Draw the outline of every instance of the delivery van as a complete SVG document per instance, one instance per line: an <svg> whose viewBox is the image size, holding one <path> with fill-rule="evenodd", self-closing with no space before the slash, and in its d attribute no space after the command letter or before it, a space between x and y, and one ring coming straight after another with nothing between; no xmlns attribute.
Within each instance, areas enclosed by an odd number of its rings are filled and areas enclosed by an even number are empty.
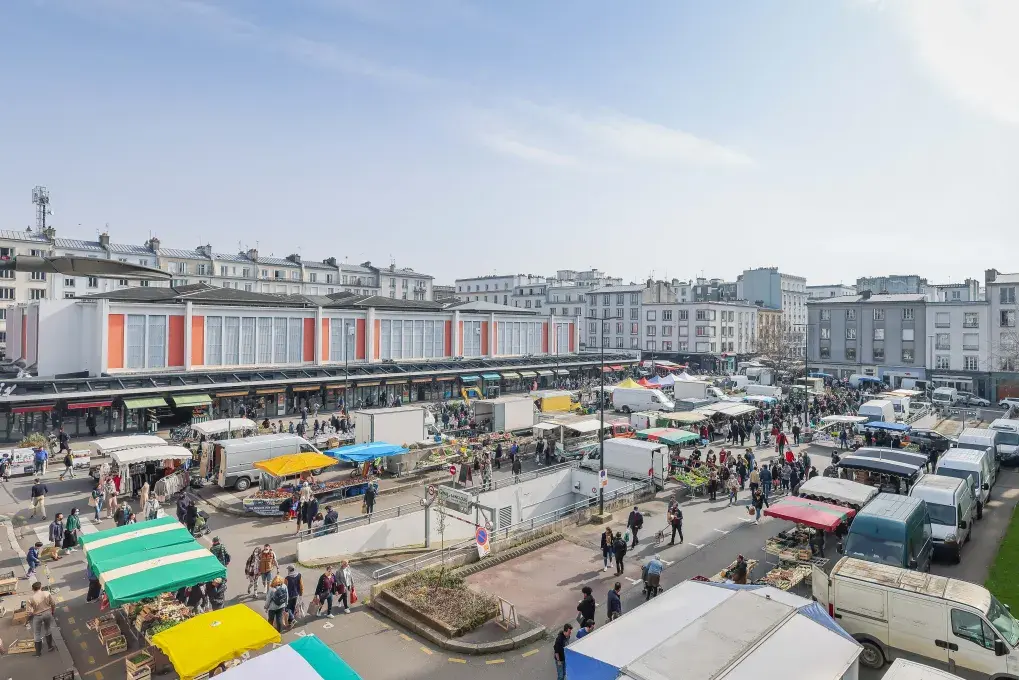
<svg viewBox="0 0 1019 680"><path fill-rule="evenodd" d="M935 554L945 554L955 563L961 562L963 544L969 541L976 516L976 502L970 485L966 480L934 474L921 477L911 488L909 496L925 500L931 523Z"/></svg>
<svg viewBox="0 0 1019 680"><path fill-rule="evenodd" d="M982 450L963 448L951 448L938 459L934 474L966 479L970 482L977 504L977 519L982 519L983 509L990 496L990 492L995 480L995 465L992 449L988 448Z"/></svg>
<svg viewBox="0 0 1019 680"><path fill-rule="evenodd" d="M220 441L216 443L213 454L213 467L218 470L217 483L224 488L234 488L239 491L244 491L260 479L261 471L254 467L255 462L269 460L278 456L300 453L319 452L317 448L301 437L289 434L275 434Z"/></svg>
<svg viewBox="0 0 1019 680"><path fill-rule="evenodd" d="M1019 464L1019 420L1007 419L996 419L989 425L989 430L996 432L996 451L998 461L1011 465Z"/></svg>
<svg viewBox="0 0 1019 680"><path fill-rule="evenodd" d="M628 414L635 411L658 411L671 412L675 411L675 403L660 390L656 389L634 388L618 388L612 392L612 404L615 409Z"/></svg>
<svg viewBox="0 0 1019 680"><path fill-rule="evenodd" d="M983 587L967 582L845 557L839 560L828 575L821 567L813 567L811 587L814 599L827 609L838 625L862 644L861 664L880 671L886 663L903 657L952 672L960 677L1003 680L1019 678L1019 624L1007 609Z"/></svg>
<svg viewBox="0 0 1019 680"><path fill-rule="evenodd" d="M888 400L871 400L859 406L858 415L869 419L868 422L880 421L881 422L894 423L896 420L894 405Z"/></svg>
<svg viewBox="0 0 1019 680"><path fill-rule="evenodd" d="M605 459L604 468L613 476L631 479L645 480L651 477L656 487L663 488L668 478L670 456L667 444L633 439L605 439L604 444ZM581 460L579 467L592 470L600 470L600 447L594 447Z"/></svg>
<svg viewBox="0 0 1019 680"><path fill-rule="evenodd" d="M956 446L959 448L982 450L990 448L993 454L993 458L995 467L995 475L1000 469L1000 456L998 448L1000 441L1004 438L1003 434L1000 430L983 428L965 428L959 436Z"/></svg>
<svg viewBox="0 0 1019 680"><path fill-rule="evenodd" d="M746 387L746 394L756 396L765 396L780 399L782 398L782 392L781 388L777 386L751 384Z"/></svg>
<svg viewBox="0 0 1019 680"><path fill-rule="evenodd" d="M935 406L948 407L953 406L959 402L959 397L958 392L955 388L949 387L938 387L933 391L931 399Z"/></svg>
<svg viewBox="0 0 1019 680"><path fill-rule="evenodd" d="M843 551L845 555L857 559L921 571L929 571L933 554L933 534L930 518L924 501L913 497L884 493L880 493L856 515L850 526Z"/></svg>

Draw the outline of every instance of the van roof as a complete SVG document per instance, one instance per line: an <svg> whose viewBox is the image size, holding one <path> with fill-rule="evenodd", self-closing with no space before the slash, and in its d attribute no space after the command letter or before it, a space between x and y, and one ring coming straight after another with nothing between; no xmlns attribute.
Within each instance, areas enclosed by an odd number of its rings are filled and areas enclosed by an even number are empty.
<svg viewBox="0 0 1019 680"><path fill-rule="evenodd" d="M1019 420L1014 419L1000 418L1001 419L996 419L989 424L989 429L996 429L1010 431L1019 431Z"/></svg>
<svg viewBox="0 0 1019 680"><path fill-rule="evenodd" d="M958 448L950 448L938 458L938 464L939 468L943 462L960 462L974 465L978 465L981 458L986 452L974 449Z"/></svg>
<svg viewBox="0 0 1019 680"><path fill-rule="evenodd" d="M877 517L905 522L915 510L918 505L923 502L921 499L889 493L880 493L863 508L857 515L857 519L868 516Z"/></svg>
<svg viewBox="0 0 1019 680"><path fill-rule="evenodd" d="M909 592L925 595L968 606L985 613L990 605L990 594L985 588L968 582L853 558L843 557L832 571L832 575L876 584Z"/></svg>
<svg viewBox="0 0 1019 680"><path fill-rule="evenodd" d="M996 434L985 428L965 428L957 439L961 440L964 438L972 437L982 439L993 438Z"/></svg>
<svg viewBox="0 0 1019 680"><path fill-rule="evenodd" d="M890 405L892 403L890 401L878 399L868 401L861 405L861 409L868 406L874 406L872 407L882 408L886 405Z"/></svg>
<svg viewBox="0 0 1019 680"><path fill-rule="evenodd" d="M952 477L933 474L928 474L920 478L913 486L910 491L910 495L918 489L928 488L934 490L954 493L959 487L965 484L964 480L956 477Z"/></svg>
<svg viewBox="0 0 1019 680"><path fill-rule="evenodd" d="M240 450L276 441L282 442L287 441L298 441L303 439L295 434L283 433L277 434L261 435L243 438L224 440L217 442L217 444L227 450Z"/></svg>

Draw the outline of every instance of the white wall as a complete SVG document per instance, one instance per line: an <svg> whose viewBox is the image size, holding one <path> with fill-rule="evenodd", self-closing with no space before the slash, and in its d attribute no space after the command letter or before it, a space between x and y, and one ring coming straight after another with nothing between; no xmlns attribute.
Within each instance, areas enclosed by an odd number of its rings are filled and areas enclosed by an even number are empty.
<svg viewBox="0 0 1019 680"><path fill-rule="evenodd" d="M100 371L101 352L99 338L99 322L100 310L98 305L82 303L74 300L45 300L29 308L30 317L28 343L31 358L38 357L38 374L47 376L88 370L93 375ZM38 337L33 336L32 313L38 314Z"/></svg>

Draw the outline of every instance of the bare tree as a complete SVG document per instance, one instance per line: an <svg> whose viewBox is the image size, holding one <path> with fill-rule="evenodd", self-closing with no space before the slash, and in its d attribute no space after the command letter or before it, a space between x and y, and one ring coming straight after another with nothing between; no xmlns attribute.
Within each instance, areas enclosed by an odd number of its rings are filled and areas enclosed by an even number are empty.
<svg viewBox="0 0 1019 680"><path fill-rule="evenodd" d="M757 337L756 346L757 353L765 363L770 364L777 373L787 372L792 373L801 366L800 348L795 339L795 334L783 329L777 324L760 329Z"/></svg>

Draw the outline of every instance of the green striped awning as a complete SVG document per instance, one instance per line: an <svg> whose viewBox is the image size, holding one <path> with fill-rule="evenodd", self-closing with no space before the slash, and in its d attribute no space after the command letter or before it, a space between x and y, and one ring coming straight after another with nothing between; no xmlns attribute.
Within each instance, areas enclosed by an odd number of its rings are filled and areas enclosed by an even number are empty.
<svg viewBox="0 0 1019 680"><path fill-rule="evenodd" d="M499 381L502 377L496 373L487 373L482 375L482 378L487 381Z"/></svg>
<svg viewBox="0 0 1019 680"><path fill-rule="evenodd" d="M96 573L102 573L108 560L115 560L134 553L142 553L152 549L187 543L194 540L189 531L173 517L166 516L161 518L133 524L79 537L79 543L83 548L89 567Z"/></svg>
<svg viewBox="0 0 1019 680"><path fill-rule="evenodd" d="M212 553L196 541L188 542L125 555L105 561L104 567L98 575L107 595L111 607L158 596L163 593L174 592L181 588L226 577L226 569Z"/></svg>
<svg viewBox="0 0 1019 680"><path fill-rule="evenodd" d="M460 378L462 382L477 382L480 378L476 375L467 375Z"/></svg>
<svg viewBox="0 0 1019 680"><path fill-rule="evenodd" d="M201 406L211 404L211 399L209 395L205 394L192 394L188 395L171 396L176 408L187 407Z"/></svg>
<svg viewBox="0 0 1019 680"><path fill-rule="evenodd" d="M166 401L160 397L146 397L144 398L138 398L124 399L123 401L125 408L130 409L151 408L166 407L167 405Z"/></svg>

